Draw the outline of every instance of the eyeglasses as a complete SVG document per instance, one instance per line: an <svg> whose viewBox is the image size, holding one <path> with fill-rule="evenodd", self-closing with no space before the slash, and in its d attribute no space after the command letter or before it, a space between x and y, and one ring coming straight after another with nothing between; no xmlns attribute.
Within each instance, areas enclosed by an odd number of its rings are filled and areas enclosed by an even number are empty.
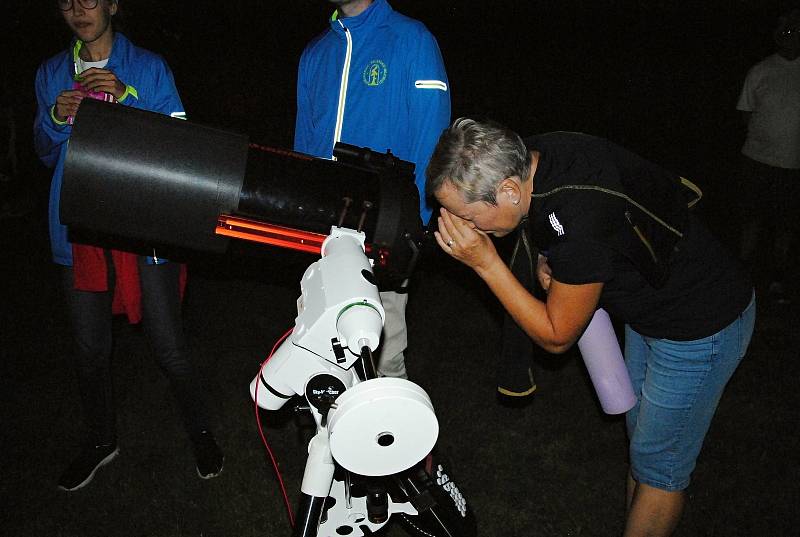
<svg viewBox="0 0 800 537"><path fill-rule="evenodd" d="M65 11L70 11L73 7L73 2L77 1L82 8L89 10L96 8L98 4L98 0L57 0L57 3L60 10Z"/></svg>

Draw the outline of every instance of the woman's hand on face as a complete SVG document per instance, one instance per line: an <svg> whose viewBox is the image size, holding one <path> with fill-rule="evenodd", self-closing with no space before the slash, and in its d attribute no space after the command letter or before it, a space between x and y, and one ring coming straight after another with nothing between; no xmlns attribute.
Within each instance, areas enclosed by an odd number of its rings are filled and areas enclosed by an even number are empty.
<svg viewBox="0 0 800 537"><path fill-rule="evenodd" d="M434 234L438 244L446 253L470 267L476 270L487 268L499 258L493 243L488 235L475 227L473 223L457 216L442 208L438 220L438 230Z"/></svg>
<svg viewBox="0 0 800 537"><path fill-rule="evenodd" d="M125 84L117 78L116 74L109 70L97 68L91 68L81 72L81 85L91 91L100 91L111 94L117 99L121 98L125 92L126 88Z"/></svg>

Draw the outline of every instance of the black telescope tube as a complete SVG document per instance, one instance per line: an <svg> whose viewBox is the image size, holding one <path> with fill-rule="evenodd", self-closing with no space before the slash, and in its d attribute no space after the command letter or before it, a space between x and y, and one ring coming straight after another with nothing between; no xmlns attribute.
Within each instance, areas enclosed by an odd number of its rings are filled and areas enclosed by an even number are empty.
<svg viewBox="0 0 800 537"><path fill-rule="evenodd" d="M330 233L331 227L337 224L343 214L341 226L357 230L361 215L365 213L365 218L362 226L370 242L376 226L379 209L383 208L380 177L376 172L340 164L328 160L312 158L306 155L253 146L250 150L247 161L247 168L236 214L270 222L274 224L325 234ZM386 207L393 203L387 200Z"/></svg>
<svg viewBox="0 0 800 537"><path fill-rule="evenodd" d="M117 104L85 99L77 112L67 152L61 196L61 221L68 226L141 241L219 253L226 249L229 238L216 234L220 215L241 216L265 223L328 235L334 225L363 231L376 261L376 277L390 287L405 279L416 255L416 241L422 234L418 196L411 163L364 148L336 145L341 155L338 162L248 143L248 137Z"/></svg>
<svg viewBox="0 0 800 537"><path fill-rule="evenodd" d="M215 234L217 218L222 213L231 213L237 206L247 159L248 139L244 136L117 104L86 99L82 102L73 126L64 167L64 178L61 194L61 222L67 225L128 238L180 246L204 251L223 252L229 240Z"/></svg>

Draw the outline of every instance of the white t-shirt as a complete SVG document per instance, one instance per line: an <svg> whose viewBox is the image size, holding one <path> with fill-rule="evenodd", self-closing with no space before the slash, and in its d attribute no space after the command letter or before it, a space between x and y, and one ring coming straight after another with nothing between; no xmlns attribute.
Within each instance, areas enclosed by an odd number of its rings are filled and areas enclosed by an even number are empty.
<svg viewBox="0 0 800 537"><path fill-rule="evenodd" d="M107 64L109 60L108 58L98 61L86 61L79 58L75 61L75 65L76 73L79 74L86 70L90 68L96 68L103 69Z"/></svg>
<svg viewBox="0 0 800 537"><path fill-rule="evenodd" d="M748 126L747 137L741 153L752 159L774 167L796 169L800 168L800 58L790 61L777 54L773 54L751 68L745 80L737 106L738 110L752 113Z"/></svg>

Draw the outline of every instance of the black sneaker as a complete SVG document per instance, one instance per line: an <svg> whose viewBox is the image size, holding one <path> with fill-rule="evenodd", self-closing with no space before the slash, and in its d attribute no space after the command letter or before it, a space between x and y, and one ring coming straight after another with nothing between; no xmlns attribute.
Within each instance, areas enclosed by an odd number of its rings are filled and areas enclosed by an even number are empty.
<svg viewBox="0 0 800 537"><path fill-rule="evenodd" d="M194 450L197 463L196 469L200 478L205 479L210 479L219 475L222 470L224 461L224 456L216 442L214 436L210 431L204 430L197 437L193 439Z"/></svg>
<svg viewBox="0 0 800 537"><path fill-rule="evenodd" d="M102 466L110 462L120 453L116 443L112 444L90 445L84 448L80 455L76 458L62 475L57 486L64 491L75 491L87 485L93 478L97 470Z"/></svg>

